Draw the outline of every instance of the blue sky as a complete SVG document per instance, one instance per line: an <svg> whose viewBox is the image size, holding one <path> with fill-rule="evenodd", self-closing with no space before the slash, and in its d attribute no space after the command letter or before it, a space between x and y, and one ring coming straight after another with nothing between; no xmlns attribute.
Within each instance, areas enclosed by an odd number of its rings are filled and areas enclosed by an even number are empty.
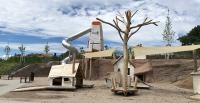
<svg viewBox="0 0 200 103"><path fill-rule="evenodd" d="M158 28L153 26L148 26L143 28L136 34L130 39L129 44L131 46L141 43L145 46L161 46L166 44L162 39L162 34L164 27L168 8L170 11L170 16L172 20L173 31L174 30L176 34L176 38L189 32L192 28L200 23L199 16L200 18L200 0L136 0L0 0L0 57L4 55L3 49L8 43L13 50L12 54L17 52L18 46L22 43L26 46L28 53L34 52L43 52L43 49L46 42L48 42L51 48L51 52L63 53L68 50L62 47L61 42L63 38L71 36L91 26L91 22L97 17L101 18L107 21L112 21L112 20L118 12L122 12L128 9L135 11L135 10L139 10L139 11L134 18L134 24L141 23L146 16L156 21L160 21ZM107 25L103 25L104 37L106 44L116 47L120 44L121 41L115 30ZM83 46L87 44L87 37L84 37L74 42L74 45ZM175 41L173 45L180 45L179 41Z"/></svg>

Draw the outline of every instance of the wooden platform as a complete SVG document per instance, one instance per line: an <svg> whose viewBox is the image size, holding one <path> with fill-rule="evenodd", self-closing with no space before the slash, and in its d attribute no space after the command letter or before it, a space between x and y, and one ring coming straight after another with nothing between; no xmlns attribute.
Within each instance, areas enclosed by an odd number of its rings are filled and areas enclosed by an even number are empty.
<svg viewBox="0 0 200 103"><path fill-rule="evenodd" d="M112 89L110 90L116 94L127 96L129 95L133 95L137 93L139 91L137 89L133 88L128 88L128 90L127 91L123 91L125 90L121 87L117 87L119 88Z"/></svg>

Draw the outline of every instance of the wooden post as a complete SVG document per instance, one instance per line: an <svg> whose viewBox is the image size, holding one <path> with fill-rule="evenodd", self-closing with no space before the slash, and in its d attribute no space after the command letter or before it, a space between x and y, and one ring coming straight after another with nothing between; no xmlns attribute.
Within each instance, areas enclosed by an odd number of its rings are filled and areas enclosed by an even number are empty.
<svg viewBox="0 0 200 103"><path fill-rule="evenodd" d="M137 86L138 78L135 76L134 88L137 89Z"/></svg>
<svg viewBox="0 0 200 103"><path fill-rule="evenodd" d="M198 67L197 66L197 57L196 50L193 50L193 54L194 64L194 72L197 72Z"/></svg>
<svg viewBox="0 0 200 103"><path fill-rule="evenodd" d="M88 61L89 60L85 59L85 78L87 78L87 74L88 66Z"/></svg>
<svg viewBox="0 0 200 103"><path fill-rule="evenodd" d="M111 79L112 83L112 89L115 90L116 88L116 82L114 78Z"/></svg>
<svg viewBox="0 0 200 103"><path fill-rule="evenodd" d="M75 83L74 82L74 77L72 77L72 85L73 87Z"/></svg>
<svg viewBox="0 0 200 103"><path fill-rule="evenodd" d="M89 78L91 81L92 71L92 58L90 58L90 69Z"/></svg>
<svg viewBox="0 0 200 103"><path fill-rule="evenodd" d="M20 83L22 83L22 77L20 77Z"/></svg>
<svg viewBox="0 0 200 103"><path fill-rule="evenodd" d="M73 59L72 63L73 61L72 68L72 75L75 71L75 63L76 55L77 54L73 53Z"/></svg>
<svg viewBox="0 0 200 103"><path fill-rule="evenodd" d="M84 71L83 73L84 67L84 59L81 59L81 64L82 62L81 67L81 71L83 78L85 78Z"/></svg>
<svg viewBox="0 0 200 103"><path fill-rule="evenodd" d="M27 83L27 77L25 77L25 83Z"/></svg>

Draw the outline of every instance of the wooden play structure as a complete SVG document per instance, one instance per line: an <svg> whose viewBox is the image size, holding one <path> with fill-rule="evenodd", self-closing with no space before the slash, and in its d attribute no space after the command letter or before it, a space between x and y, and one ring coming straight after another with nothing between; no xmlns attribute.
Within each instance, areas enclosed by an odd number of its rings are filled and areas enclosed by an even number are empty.
<svg viewBox="0 0 200 103"><path fill-rule="evenodd" d="M83 79L90 79L91 81L92 69L92 60L104 57L108 57L112 56L115 50L115 49L104 50L103 39L103 34L101 22L97 21L93 21L92 23L92 27L85 30L69 38L67 38L62 41L62 45L67 49L69 50L70 54L70 55L61 61L61 65L52 66L52 67L49 74L50 84L50 86L62 86L71 88L82 87L83 85ZM83 54L84 58L85 59L80 60L79 63L75 63L77 62L76 57L77 52L78 54L78 50L71 44L72 42L73 41L89 33L89 40L87 46L87 47L89 47L84 49L85 53ZM89 70L88 68L89 66ZM89 73L89 77L88 75Z"/></svg>
<svg viewBox="0 0 200 103"><path fill-rule="evenodd" d="M79 63L75 63L75 68L73 69L71 69L73 65L74 64L68 64L58 65L52 66L51 70L50 71L49 76L48 76L50 80L50 86L60 86L64 87L69 88L81 87L83 84L83 78L82 71L79 67Z"/></svg>

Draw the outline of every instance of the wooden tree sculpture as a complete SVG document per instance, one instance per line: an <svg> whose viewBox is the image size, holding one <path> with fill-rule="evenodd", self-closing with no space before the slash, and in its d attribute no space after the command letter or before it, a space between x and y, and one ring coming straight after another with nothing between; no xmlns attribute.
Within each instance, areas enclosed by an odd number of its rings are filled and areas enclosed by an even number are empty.
<svg viewBox="0 0 200 103"><path fill-rule="evenodd" d="M107 24L111 26L117 30L120 37L123 42L123 56L124 62L123 71L122 76L123 74L122 79L123 87L124 91L127 91L127 83L128 75L127 77L128 67L128 62L129 58L128 53L128 40L144 26L152 24L156 26L157 26L157 22L153 22L153 20L152 19L148 20L148 18L145 18L143 22L139 24L133 25L133 19L134 15L139 11L132 12L131 10L128 10L123 13L125 14L123 14L119 12L118 11L118 15L114 18L116 19L113 19L113 23L108 22L103 20L99 18L95 18L98 20L102 22L103 23ZM122 24L121 26L119 25ZM124 25L124 29L123 27Z"/></svg>

